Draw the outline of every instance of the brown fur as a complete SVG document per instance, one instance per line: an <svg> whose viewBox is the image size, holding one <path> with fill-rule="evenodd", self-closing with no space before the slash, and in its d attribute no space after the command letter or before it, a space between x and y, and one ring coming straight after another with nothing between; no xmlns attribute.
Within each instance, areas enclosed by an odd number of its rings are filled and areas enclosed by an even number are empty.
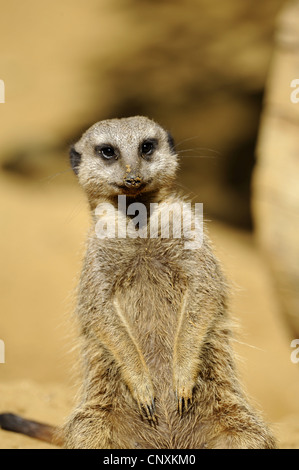
<svg viewBox="0 0 299 470"><path fill-rule="evenodd" d="M83 380L80 400L61 432L67 448L143 449L248 448L275 448L274 439L262 420L249 404L237 378L230 341L231 337L230 319L227 309L227 285L218 262L214 256L206 232L202 246L196 249L185 249L184 238L162 238L160 231L157 238L98 238L95 230L96 218L94 210L101 201L113 204L117 215L117 195L126 194L128 203L143 202L149 210L150 202L160 202L159 211L171 204L185 202L173 190L177 158L171 146L171 139L160 126L144 117L138 117L98 122L86 132L72 150L76 163L73 167L88 197L92 213L92 226L88 237L87 250L79 287L77 312L82 343ZM103 144L113 146L117 154L111 162L106 160L94 149ZM153 153L147 158L141 154L140 143L146 139L156 139L157 143ZM128 172L135 184L124 186Z"/></svg>

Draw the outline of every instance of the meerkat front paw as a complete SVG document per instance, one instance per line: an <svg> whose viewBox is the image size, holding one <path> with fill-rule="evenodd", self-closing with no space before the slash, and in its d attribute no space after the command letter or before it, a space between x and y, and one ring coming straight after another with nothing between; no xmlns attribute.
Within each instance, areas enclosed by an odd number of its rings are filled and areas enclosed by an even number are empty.
<svg viewBox="0 0 299 470"><path fill-rule="evenodd" d="M177 402L177 409L181 417L184 411L188 411L192 405L193 399L193 391L195 384L195 380L189 376L181 369L174 372L174 390Z"/></svg>
<svg viewBox="0 0 299 470"><path fill-rule="evenodd" d="M192 404L192 400L193 390L194 385L192 384L177 384L175 391L177 402L177 409L181 417L183 411L188 411L190 408Z"/></svg>
<svg viewBox="0 0 299 470"><path fill-rule="evenodd" d="M137 385L132 393L133 397L136 401L138 405L141 416L146 417L150 421L156 423L155 406L155 396L153 387L150 379L143 381Z"/></svg>

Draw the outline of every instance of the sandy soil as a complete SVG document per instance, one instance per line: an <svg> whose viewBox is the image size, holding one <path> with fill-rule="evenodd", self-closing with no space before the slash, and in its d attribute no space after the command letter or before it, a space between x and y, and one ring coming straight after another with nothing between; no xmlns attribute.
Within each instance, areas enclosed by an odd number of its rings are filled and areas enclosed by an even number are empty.
<svg viewBox="0 0 299 470"><path fill-rule="evenodd" d="M0 206L3 230L1 248L2 266L0 284L0 297L2 302L0 324L0 337L5 343L5 363L0 365L0 411L12 411L33 419L55 424L61 424L71 409L76 388L73 381L73 369L76 362L76 353L72 350L75 334L72 328L71 314L73 309L72 292L78 276L88 222L87 206L83 195L75 184L60 185L59 179L40 182L26 186L17 180L5 178L0 181ZM291 362L290 338L280 317L275 296L267 270L250 234L211 221L210 230L218 254L233 285L231 305L232 314L237 323L235 346L240 372L247 390L256 406L262 411L267 421L271 423L281 448L299 448L299 383L298 366ZM52 446L16 434L0 431L0 448L51 448Z"/></svg>

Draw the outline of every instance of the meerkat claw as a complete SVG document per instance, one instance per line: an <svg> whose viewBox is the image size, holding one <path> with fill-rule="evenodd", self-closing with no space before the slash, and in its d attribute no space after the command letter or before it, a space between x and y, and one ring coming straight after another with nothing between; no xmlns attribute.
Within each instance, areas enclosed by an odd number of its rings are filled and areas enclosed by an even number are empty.
<svg viewBox="0 0 299 470"><path fill-rule="evenodd" d="M189 411L191 407L193 402L192 395L181 394L180 395L176 389L175 394L177 402L177 409L180 416L182 416L183 412L187 412Z"/></svg>
<svg viewBox="0 0 299 470"><path fill-rule="evenodd" d="M139 405L140 414L146 418L149 422L153 422L156 423L155 410L153 405L146 405L143 404Z"/></svg>

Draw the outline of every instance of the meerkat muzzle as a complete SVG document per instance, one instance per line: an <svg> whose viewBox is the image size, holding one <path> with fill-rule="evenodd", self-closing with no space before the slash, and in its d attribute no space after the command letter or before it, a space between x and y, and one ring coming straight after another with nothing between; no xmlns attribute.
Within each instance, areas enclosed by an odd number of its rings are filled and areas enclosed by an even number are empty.
<svg viewBox="0 0 299 470"><path fill-rule="evenodd" d="M140 176L126 176L124 179L124 184L127 188L131 189L136 188L136 189L140 187L142 184L142 180Z"/></svg>

